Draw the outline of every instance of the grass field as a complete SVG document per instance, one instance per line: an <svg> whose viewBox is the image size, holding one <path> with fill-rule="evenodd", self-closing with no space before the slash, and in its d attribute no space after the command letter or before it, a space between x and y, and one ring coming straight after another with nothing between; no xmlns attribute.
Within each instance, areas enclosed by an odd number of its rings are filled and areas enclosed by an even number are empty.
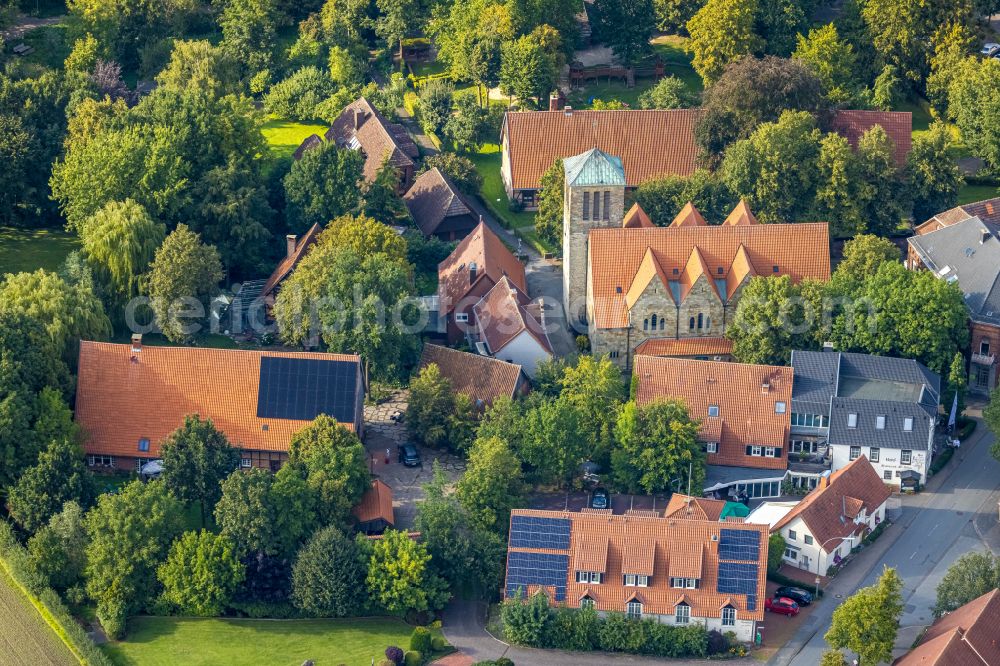
<svg viewBox="0 0 1000 666"><path fill-rule="evenodd" d="M116 664L143 666L171 666L178 663L187 666L243 665L298 666L310 658L318 666L370 666L373 657L377 664L384 656L384 649L390 645L407 648L412 628L400 620L391 618L328 620L255 620L140 617L130 622L127 640L104 645L105 651Z"/></svg>
<svg viewBox="0 0 1000 666"><path fill-rule="evenodd" d="M42 229L24 229L0 226L0 275L10 272L32 271L42 268L49 270L57 270L70 252L77 248L78 242L76 237L62 230Z"/></svg>
<svg viewBox="0 0 1000 666"><path fill-rule="evenodd" d="M63 642L46 623L38 611L9 576L4 569L0 566L0 664L30 664L34 666L71 666L79 663Z"/></svg>
<svg viewBox="0 0 1000 666"><path fill-rule="evenodd" d="M1000 193L1000 188L993 185L976 185L968 184L961 188L958 196L959 204L963 204L980 201L998 196Z"/></svg>
<svg viewBox="0 0 1000 666"><path fill-rule="evenodd" d="M279 159L290 158L294 152L305 138L314 133L322 137L328 129L327 125L308 122L302 122L273 118L264 124L262 132L272 152L272 156Z"/></svg>

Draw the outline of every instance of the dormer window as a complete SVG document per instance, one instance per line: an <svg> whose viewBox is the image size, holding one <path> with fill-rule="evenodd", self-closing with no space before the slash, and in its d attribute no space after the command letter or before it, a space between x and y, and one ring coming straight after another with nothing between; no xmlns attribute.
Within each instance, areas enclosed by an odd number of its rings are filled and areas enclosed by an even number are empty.
<svg viewBox="0 0 1000 666"><path fill-rule="evenodd" d="M584 596L580 601L580 609L593 609L595 603L594 599L588 596Z"/></svg>
<svg viewBox="0 0 1000 666"><path fill-rule="evenodd" d="M641 602L632 600L628 602L626 606L626 614L629 619L641 619L643 612L643 606Z"/></svg>
<svg viewBox="0 0 1000 666"><path fill-rule="evenodd" d="M576 582L580 583L602 584L603 574L599 572L576 571Z"/></svg>
<svg viewBox="0 0 1000 666"><path fill-rule="evenodd" d="M675 608L675 622L678 624L689 624L690 620L690 606L684 603L680 603Z"/></svg>
<svg viewBox="0 0 1000 666"><path fill-rule="evenodd" d="M721 612L721 622L722 626L735 626L736 620L736 609L731 606L725 606Z"/></svg>
<svg viewBox="0 0 1000 666"><path fill-rule="evenodd" d="M623 574L623 585L629 587L648 587L649 583L649 576L634 574Z"/></svg>

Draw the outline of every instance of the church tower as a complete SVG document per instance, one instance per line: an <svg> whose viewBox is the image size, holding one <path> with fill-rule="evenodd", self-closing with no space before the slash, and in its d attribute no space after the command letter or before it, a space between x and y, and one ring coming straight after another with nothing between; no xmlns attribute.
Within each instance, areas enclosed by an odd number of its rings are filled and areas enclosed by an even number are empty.
<svg viewBox="0 0 1000 666"><path fill-rule="evenodd" d="M588 235L590 230L597 228L620 227L623 222L624 212L625 176L621 159L594 148L584 153L564 159L563 262L563 294L567 323L571 326L586 319L586 311L588 256Z"/></svg>

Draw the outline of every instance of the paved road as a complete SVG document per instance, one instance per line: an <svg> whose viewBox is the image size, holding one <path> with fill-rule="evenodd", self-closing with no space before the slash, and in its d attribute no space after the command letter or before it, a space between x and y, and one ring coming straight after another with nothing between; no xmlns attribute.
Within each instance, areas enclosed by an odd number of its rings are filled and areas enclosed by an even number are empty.
<svg viewBox="0 0 1000 666"><path fill-rule="evenodd" d="M895 567L904 581L904 607L896 654L902 654L924 627L933 621L932 612L936 587L947 568L961 555L972 550L986 550L973 525L973 519L980 514L997 510L993 500L1000 485L1000 464L989 455L994 436L980 423L975 435L966 442L939 481L933 478L930 487L918 496L905 498L901 517L868 552L862 552L827 589L827 598L791 640L769 662L781 666L815 666L827 647L823 637L830 625L836 595L847 596L859 587L873 585L884 566ZM888 537L892 542L881 543Z"/></svg>

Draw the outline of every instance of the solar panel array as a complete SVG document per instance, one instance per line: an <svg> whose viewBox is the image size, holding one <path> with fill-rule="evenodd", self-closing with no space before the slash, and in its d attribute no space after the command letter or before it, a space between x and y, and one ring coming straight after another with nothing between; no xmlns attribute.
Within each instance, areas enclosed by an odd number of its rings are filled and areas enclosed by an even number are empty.
<svg viewBox="0 0 1000 666"><path fill-rule="evenodd" d="M719 542L719 559L728 560L759 561L760 536L759 532L746 530L722 529Z"/></svg>
<svg viewBox="0 0 1000 666"><path fill-rule="evenodd" d="M508 555L506 583L506 597L513 597L520 588L523 595L527 595L529 586L543 586L555 588L555 601L565 601L566 596L568 565L568 555L564 555L537 553L530 553L511 551Z"/></svg>
<svg viewBox="0 0 1000 666"><path fill-rule="evenodd" d="M321 414L329 415L341 423L352 423L355 419L357 380L357 364L349 361L309 359L265 356L261 358L258 392L257 417L309 421Z"/></svg>
<svg viewBox="0 0 1000 666"><path fill-rule="evenodd" d="M570 546L570 538L571 520L561 518L547 518L527 516L513 516L511 521L510 548L527 548L561 550L567 550Z"/></svg>

